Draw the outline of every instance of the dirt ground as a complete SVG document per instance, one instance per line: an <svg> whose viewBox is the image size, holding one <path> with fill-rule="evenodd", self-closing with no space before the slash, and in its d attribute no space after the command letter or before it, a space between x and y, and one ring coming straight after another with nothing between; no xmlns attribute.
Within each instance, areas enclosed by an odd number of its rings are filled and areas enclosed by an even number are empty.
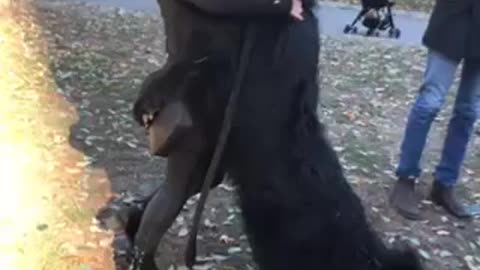
<svg viewBox="0 0 480 270"><path fill-rule="evenodd" d="M413 222L402 219L390 208L387 198L394 180L394 171L406 116L420 83L424 65L425 50L421 48L386 45L377 39L350 37L340 40L323 37L321 60L321 103L319 113L339 154L349 180L362 199L372 224L387 243L392 244L397 236L417 247L428 269L480 269L480 221L462 222L449 216L426 199L421 202L425 221ZM130 13L122 10L52 2L38 6L45 35L49 42L51 67L55 74L58 88L75 107L80 118L71 128L70 143L89 157L93 168L105 170L115 192L127 191L138 194L146 194L164 179L164 160L150 157L147 151L143 131L133 123L131 115L132 102L136 96L141 81L148 73L162 65L165 59L163 27L160 19L147 16L141 13ZM233 188L227 182L211 194L206 212L207 220L202 228L199 254L204 262L198 269L254 269L235 202ZM158 261L160 269L176 269L182 262L187 230L195 202L193 198L163 240L159 252ZM425 198L431 183L431 172L438 160L445 129L451 110L453 90L447 105L434 125L424 160L425 173L421 182L419 196ZM480 136L474 136L462 178L461 194L467 203L480 203Z"/></svg>

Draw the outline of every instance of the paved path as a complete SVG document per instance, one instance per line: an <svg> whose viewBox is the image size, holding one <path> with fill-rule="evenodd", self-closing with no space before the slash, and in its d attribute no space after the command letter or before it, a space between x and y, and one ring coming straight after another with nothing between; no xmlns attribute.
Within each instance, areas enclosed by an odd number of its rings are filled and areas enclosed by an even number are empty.
<svg viewBox="0 0 480 270"><path fill-rule="evenodd" d="M344 36L343 29L347 23L350 23L358 13L360 7L345 7L329 4L321 4L320 8L317 10L320 20L320 25L322 32L328 35L337 37ZM402 31L402 35L399 40L385 39L380 39L384 42L388 42L390 41L404 45L421 45L421 39L427 23L425 16L418 16L419 13L412 13L398 12L401 14L395 14L395 21L397 25ZM159 9L155 0L69 0L72 1L79 1L89 3L109 6L113 6L130 10L142 10L156 15L159 14Z"/></svg>
<svg viewBox="0 0 480 270"><path fill-rule="evenodd" d="M329 5L321 5L317 13L320 20L320 26L323 33L333 36L344 36L343 31L346 24L351 23L358 13L361 7L341 7ZM399 44L408 45L420 45L422 36L427 24L427 18L425 15L419 16L415 13L410 14L403 12L399 12L402 14L396 14L394 9L394 21L399 29L400 28L402 32L401 38L399 40L389 39L381 39L384 41L392 41Z"/></svg>

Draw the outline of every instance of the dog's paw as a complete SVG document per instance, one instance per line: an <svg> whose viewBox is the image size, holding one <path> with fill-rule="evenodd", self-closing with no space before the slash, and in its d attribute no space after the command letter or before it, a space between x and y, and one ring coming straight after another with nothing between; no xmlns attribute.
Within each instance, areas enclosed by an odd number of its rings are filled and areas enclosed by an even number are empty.
<svg viewBox="0 0 480 270"><path fill-rule="evenodd" d="M98 211L96 217L95 217L98 222L100 227L105 230L110 230L117 233L124 232L127 228L132 219L137 218L139 212L143 212L143 208L145 207L145 202L141 199L135 197L127 193L125 193L113 198L103 207Z"/></svg>

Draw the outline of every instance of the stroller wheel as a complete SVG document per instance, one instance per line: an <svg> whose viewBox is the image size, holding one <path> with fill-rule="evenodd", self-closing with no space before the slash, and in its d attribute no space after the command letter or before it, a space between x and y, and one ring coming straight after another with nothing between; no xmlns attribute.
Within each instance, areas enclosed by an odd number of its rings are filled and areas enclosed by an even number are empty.
<svg viewBox="0 0 480 270"><path fill-rule="evenodd" d="M351 30L352 33L356 34L358 32L358 28L357 27L353 27Z"/></svg>
<svg viewBox="0 0 480 270"><path fill-rule="evenodd" d="M350 31L352 30L352 27L349 25L346 25L343 31L346 35L347 34L351 32Z"/></svg>
<svg viewBox="0 0 480 270"><path fill-rule="evenodd" d="M367 30L366 35L368 36L372 36L374 34L375 30L370 28L370 29Z"/></svg>
<svg viewBox="0 0 480 270"><path fill-rule="evenodd" d="M401 34L401 33L400 29L396 28L394 28L389 31L389 36L393 38L397 38L396 39L400 38Z"/></svg>
<svg viewBox="0 0 480 270"><path fill-rule="evenodd" d="M396 29L395 34L395 38L398 38L396 39L400 38L401 34L401 33L400 29Z"/></svg>

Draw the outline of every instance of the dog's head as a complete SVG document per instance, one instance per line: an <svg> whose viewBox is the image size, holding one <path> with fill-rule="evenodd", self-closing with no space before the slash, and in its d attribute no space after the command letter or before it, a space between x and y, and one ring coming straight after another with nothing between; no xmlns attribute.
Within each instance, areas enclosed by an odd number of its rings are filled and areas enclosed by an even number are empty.
<svg viewBox="0 0 480 270"><path fill-rule="evenodd" d="M189 61L182 61L174 64L168 65L163 69L152 73L144 80L140 93L133 110L135 120L146 129L150 142L150 149L153 155L167 156L170 152L180 148L197 147L205 147L197 144L207 143L208 139L216 137L214 133L220 125L225 106L224 97L219 97L218 85L221 72L214 63L207 58Z"/></svg>

